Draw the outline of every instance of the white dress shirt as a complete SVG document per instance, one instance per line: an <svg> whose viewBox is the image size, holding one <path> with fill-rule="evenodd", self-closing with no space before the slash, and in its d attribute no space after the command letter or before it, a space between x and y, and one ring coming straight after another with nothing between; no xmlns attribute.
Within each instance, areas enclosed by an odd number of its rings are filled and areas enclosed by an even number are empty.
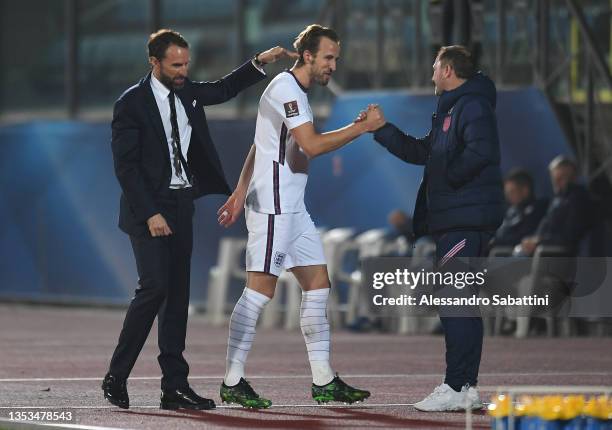
<svg viewBox="0 0 612 430"><path fill-rule="evenodd" d="M178 176L173 163L173 145L170 103L169 98L170 90L164 85L151 73L151 86L161 118L165 133L169 152L172 175L170 183L170 188L182 188L186 186L191 186L184 168L181 177ZM186 161L191 138L192 128L190 124L183 105L179 97L175 93L175 103L179 133L180 137L181 151Z"/></svg>

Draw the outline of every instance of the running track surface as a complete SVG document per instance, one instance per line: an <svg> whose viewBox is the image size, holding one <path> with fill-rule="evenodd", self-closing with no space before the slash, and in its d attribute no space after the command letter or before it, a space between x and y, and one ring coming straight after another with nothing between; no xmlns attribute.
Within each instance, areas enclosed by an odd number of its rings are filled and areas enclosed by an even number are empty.
<svg viewBox="0 0 612 430"><path fill-rule="evenodd" d="M317 407L309 396L310 380L308 363L301 333L259 329L247 365L247 377L258 392L273 401L274 405L270 410L258 411L221 407L213 411L164 411L159 409L159 376L155 325L128 383L131 409L123 410L110 406L102 397L100 385L122 324L124 311L83 308L61 308L2 304L0 310L0 418L8 419L10 412L40 410L70 410L76 415L76 425L131 429L206 429L210 428L297 429L408 429L460 429L465 427L465 415L461 413L421 413L408 406L424 397L443 380L444 358L443 338L439 336L402 336L387 334L357 334L334 330L332 337L332 365L349 384L371 390L372 396L366 403L349 407L342 405ZM501 337L486 337L479 384L485 401L499 385L612 385L612 338L532 338L523 340ZM218 391L224 371L227 328L208 326L202 316L190 316L185 355L191 367L190 382L195 391L220 403ZM473 415L473 429L490 428L488 417L483 412Z"/></svg>

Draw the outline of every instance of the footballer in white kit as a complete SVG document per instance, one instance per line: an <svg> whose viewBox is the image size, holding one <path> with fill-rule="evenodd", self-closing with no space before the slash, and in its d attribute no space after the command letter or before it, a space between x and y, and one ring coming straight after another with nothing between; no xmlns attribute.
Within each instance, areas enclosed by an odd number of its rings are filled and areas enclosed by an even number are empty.
<svg viewBox="0 0 612 430"><path fill-rule="evenodd" d="M225 226L233 224L245 206L248 235L246 258L247 284L233 311L230 321L226 368L226 374L220 389L221 401L253 408L268 408L272 401L259 396L245 379L245 363L254 339L257 320L265 305L274 295L277 279L283 269L291 270L302 290L302 301L300 311L300 324L306 345L313 379L311 389L313 399L318 402L340 401L347 403L362 401L370 396L370 392L349 386L332 370L330 363L330 332L326 312L330 286L321 239L304 205L304 194L307 181L309 158L338 149L364 133L373 130L374 123L363 112L353 124L325 133L317 133L313 125L313 116L307 97L308 88L313 84L327 85L334 71L340 50L339 40L334 30L314 24L302 31L294 43L297 61L291 69L276 76L262 94L259 104L254 143L245 161L236 189L225 204L219 210L219 223Z"/></svg>
<svg viewBox="0 0 612 430"><path fill-rule="evenodd" d="M326 263L319 234L306 210L304 196L308 172L308 157L299 146L290 131L307 122L313 123L313 116L307 97L307 89L302 86L290 70L278 74L267 87L260 99L255 136L255 161L253 173L246 196L246 222L249 233L246 257L246 270L268 273L279 277L282 270L298 266L322 265Z"/></svg>

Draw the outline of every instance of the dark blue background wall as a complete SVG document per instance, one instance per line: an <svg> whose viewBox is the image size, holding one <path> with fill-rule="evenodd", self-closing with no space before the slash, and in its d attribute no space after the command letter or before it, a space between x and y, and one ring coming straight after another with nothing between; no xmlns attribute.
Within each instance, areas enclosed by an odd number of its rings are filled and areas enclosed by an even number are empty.
<svg viewBox="0 0 612 430"><path fill-rule="evenodd" d="M116 226L120 190L112 169L109 124L74 122L36 122L0 128L0 262L0 297L90 301L106 303L126 303L136 284L136 274L128 238ZM352 226L361 229L385 226L388 211L399 207L411 213L422 172L420 168L406 164L394 158L367 135L337 152L320 157L312 161L307 196L307 204L315 222L323 227ZM557 154L571 151L544 96L535 89L499 93L498 115L504 169L519 165L529 168L536 176L537 191L541 196L550 193L546 164ZM406 93L376 93L367 92L341 96L333 106L331 115L323 128L329 130L349 123L367 103L376 102L382 105L389 120L411 134L422 135L427 132L436 99L432 96L417 96ZM192 298L204 300L208 270L216 261L219 238L225 235L245 236L244 220L226 231L216 225L216 210L225 199L221 196L211 196L197 201L192 279ZM231 185L235 184L254 134L254 120L211 121L211 130Z"/></svg>

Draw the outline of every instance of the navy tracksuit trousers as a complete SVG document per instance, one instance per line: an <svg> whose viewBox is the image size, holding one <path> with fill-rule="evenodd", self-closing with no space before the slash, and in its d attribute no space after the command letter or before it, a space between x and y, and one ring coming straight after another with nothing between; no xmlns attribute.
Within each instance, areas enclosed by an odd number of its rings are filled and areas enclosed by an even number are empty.
<svg viewBox="0 0 612 430"><path fill-rule="evenodd" d="M456 391L460 391L464 385L476 386L482 350L484 332L482 319L477 312L470 312L465 316L457 316L457 310L440 308L440 317L444 332L446 348L446 366L445 383ZM436 264L440 270L445 271L457 268L453 260L458 257L484 257L488 243L494 232L484 231L453 231L433 236L436 243Z"/></svg>

